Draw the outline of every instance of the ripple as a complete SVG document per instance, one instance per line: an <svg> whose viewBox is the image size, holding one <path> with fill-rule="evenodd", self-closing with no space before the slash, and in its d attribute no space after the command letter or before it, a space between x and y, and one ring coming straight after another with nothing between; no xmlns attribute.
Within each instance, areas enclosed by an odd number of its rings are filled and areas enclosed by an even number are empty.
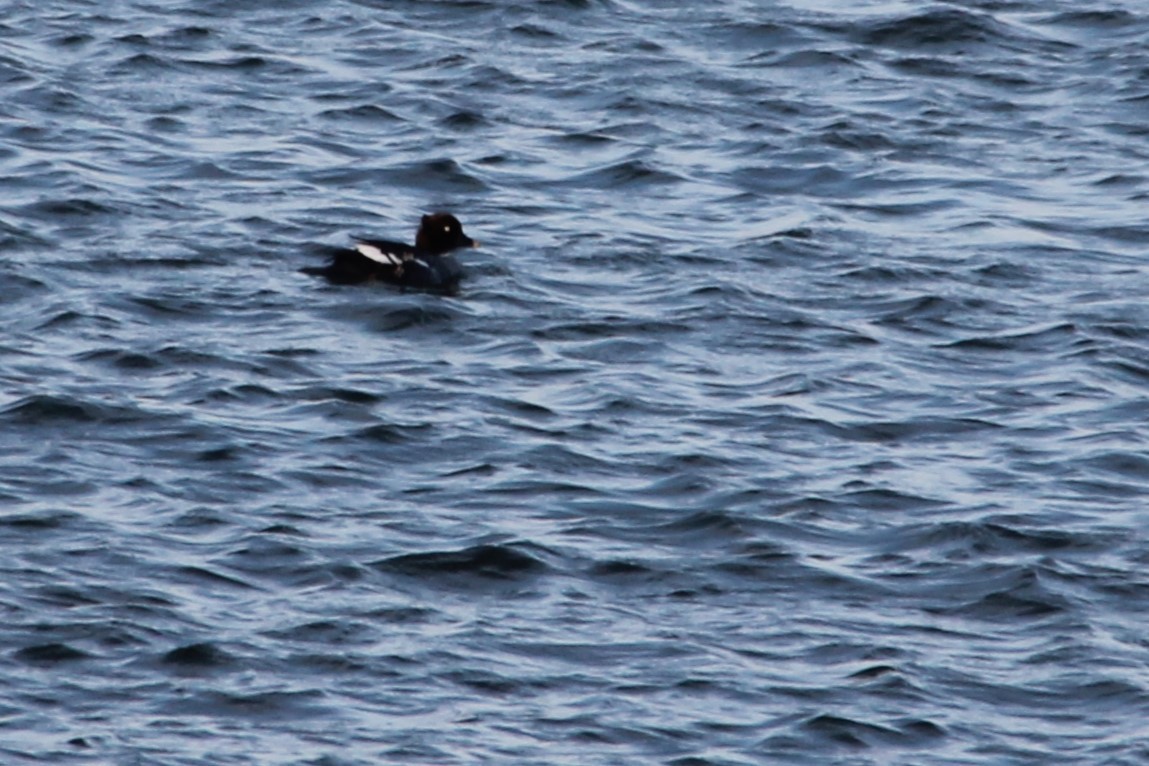
<svg viewBox="0 0 1149 766"><path fill-rule="evenodd" d="M76 423L80 424L108 422L113 423L128 422L148 417L143 413L131 407L119 407L62 396L42 395L29 395L0 409L0 415L10 424L38 427L52 423L61 424Z"/></svg>
<svg viewBox="0 0 1149 766"><path fill-rule="evenodd" d="M868 45L903 48L917 48L937 46L952 47L970 43L999 44L1013 37L1014 33L988 14L983 14L957 9L938 9L910 16L896 18L875 24L863 30L860 36L863 42Z"/></svg>
<svg viewBox="0 0 1149 766"><path fill-rule="evenodd" d="M163 656L162 661L166 664L185 667L204 668L219 667L227 664L230 660L229 656L211 643L204 642L182 646L171 650Z"/></svg>
<svg viewBox="0 0 1149 766"><path fill-rule="evenodd" d="M25 647L15 652L15 657L25 662L41 664L50 664L87 659L89 655L66 644L50 643Z"/></svg>
<svg viewBox="0 0 1149 766"><path fill-rule="evenodd" d="M406 554L389 558L372 564L375 568L411 577L425 579L445 576L469 580L473 578L492 580L517 580L546 571L547 567L542 561L514 547L506 545L478 545L461 550Z"/></svg>

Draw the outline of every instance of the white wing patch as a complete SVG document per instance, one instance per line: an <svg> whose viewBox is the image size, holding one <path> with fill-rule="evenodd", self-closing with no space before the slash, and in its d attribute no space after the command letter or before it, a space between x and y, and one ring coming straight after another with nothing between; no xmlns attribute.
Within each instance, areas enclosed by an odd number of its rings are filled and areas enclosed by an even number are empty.
<svg viewBox="0 0 1149 766"><path fill-rule="evenodd" d="M358 242L355 246L356 251L362 255L372 260L385 265L399 266L407 259L401 255L385 251L373 245Z"/></svg>

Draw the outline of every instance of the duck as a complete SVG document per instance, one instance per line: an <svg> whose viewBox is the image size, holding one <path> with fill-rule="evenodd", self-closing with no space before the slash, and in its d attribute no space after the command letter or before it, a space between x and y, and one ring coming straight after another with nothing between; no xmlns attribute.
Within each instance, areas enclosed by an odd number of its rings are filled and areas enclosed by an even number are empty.
<svg viewBox="0 0 1149 766"><path fill-rule="evenodd" d="M455 293L464 274L462 266L451 253L462 248L476 248L480 243L466 235L459 220L451 213L437 212L423 215L413 245L390 241L367 239L357 240L352 248L337 248L330 252L330 260L325 266L301 268L302 273L325 278L329 283L342 285L381 282L408 289Z"/></svg>

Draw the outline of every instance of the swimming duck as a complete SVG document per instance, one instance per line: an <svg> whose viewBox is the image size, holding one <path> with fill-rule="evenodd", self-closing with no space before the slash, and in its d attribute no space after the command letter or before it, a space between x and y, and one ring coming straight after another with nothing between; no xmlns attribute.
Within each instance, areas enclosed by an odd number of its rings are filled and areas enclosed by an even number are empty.
<svg viewBox="0 0 1149 766"><path fill-rule="evenodd" d="M459 220L452 214L440 212L422 216L414 245L382 240L360 240L351 248L340 248L333 251L329 263L321 267L304 267L301 272L322 277L335 284L356 284L377 281L414 289L454 292L464 274L462 267L451 252L464 247L478 247L479 243L466 235Z"/></svg>

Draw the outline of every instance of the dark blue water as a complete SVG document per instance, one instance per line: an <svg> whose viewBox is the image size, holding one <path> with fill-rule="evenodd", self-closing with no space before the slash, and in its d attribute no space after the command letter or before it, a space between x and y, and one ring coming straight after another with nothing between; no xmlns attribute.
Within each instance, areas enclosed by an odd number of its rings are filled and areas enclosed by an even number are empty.
<svg viewBox="0 0 1149 766"><path fill-rule="evenodd" d="M662 2L627 0L382 2L57 2L7 2L0 29L0 762L167 766L435 764L1147 764L1149 699L1149 271L1149 9L1137 2ZM484 248L464 254L470 275L457 298L325 284L296 271L356 235L409 240L422 212L452 210Z"/></svg>

